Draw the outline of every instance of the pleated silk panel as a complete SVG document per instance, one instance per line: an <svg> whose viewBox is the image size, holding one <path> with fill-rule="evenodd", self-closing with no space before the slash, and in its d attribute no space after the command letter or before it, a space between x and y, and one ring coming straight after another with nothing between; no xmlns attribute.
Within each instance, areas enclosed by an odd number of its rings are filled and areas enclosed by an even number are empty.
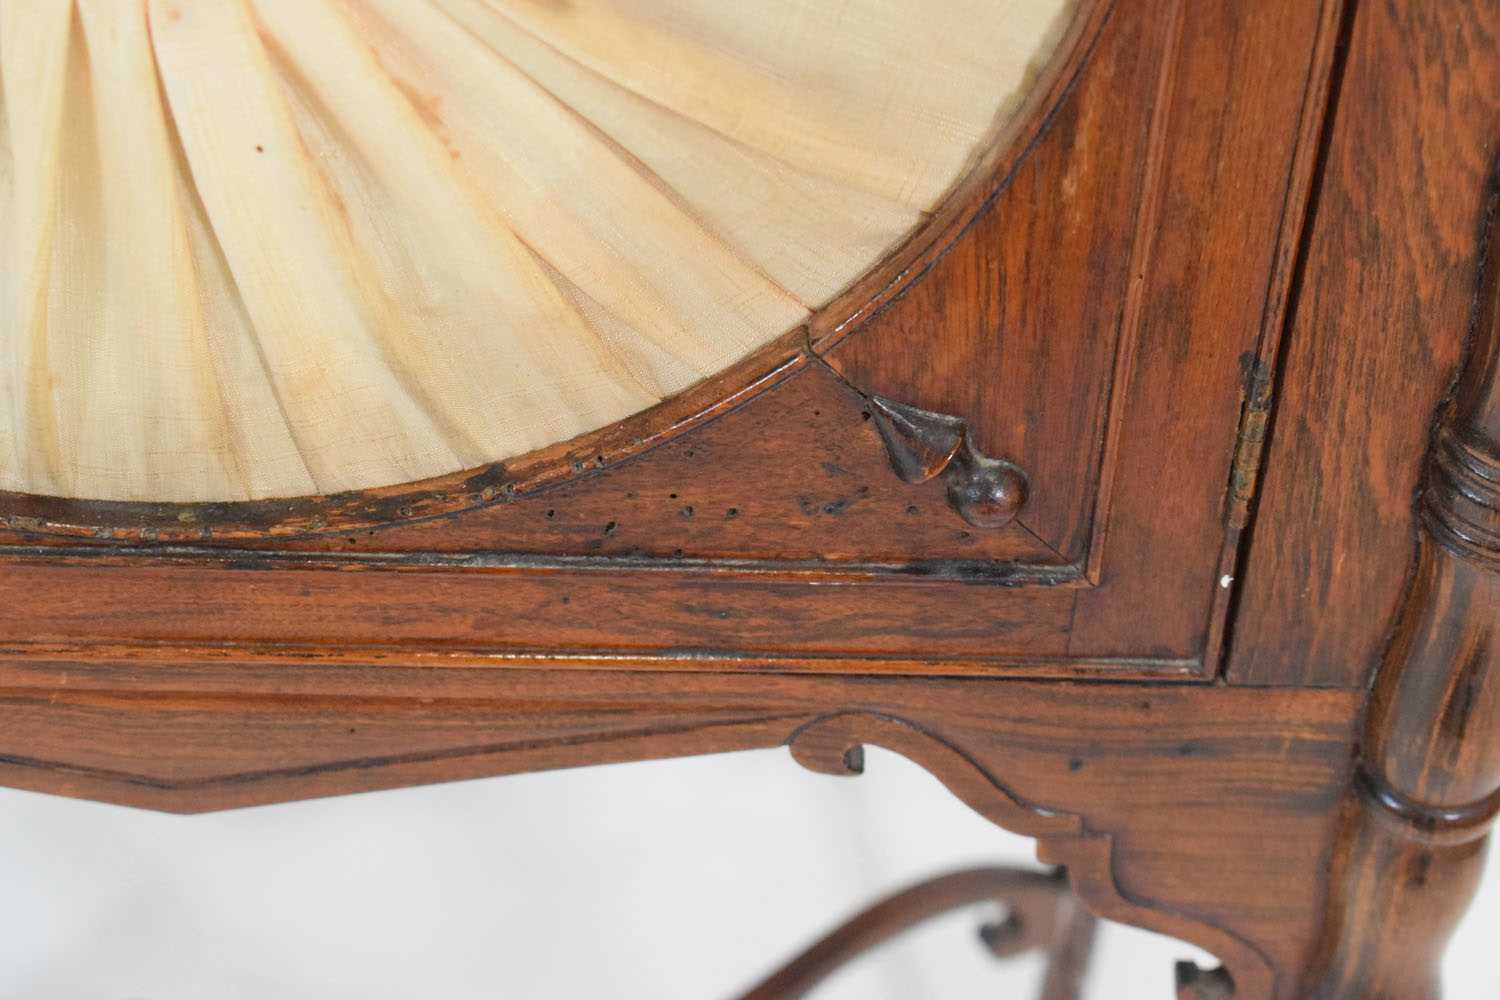
<svg viewBox="0 0 1500 1000"><path fill-rule="evenodd" d="M399 484L499 461L606 426L682 391L794 327L889 253L933 212L1008 121L1066 29L1075 0L245 0L0 0L0 489L88 499L190 501L284 497Z"/></svg>

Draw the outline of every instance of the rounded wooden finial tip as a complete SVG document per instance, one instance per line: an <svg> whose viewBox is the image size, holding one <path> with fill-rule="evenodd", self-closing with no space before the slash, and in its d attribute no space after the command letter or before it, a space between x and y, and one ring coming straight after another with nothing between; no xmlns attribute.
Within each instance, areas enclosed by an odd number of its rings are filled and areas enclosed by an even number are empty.
<svg viewBox="0 0 1500 1000"><path fill-rule="evenodd" d="M955 464L955 474L948 477L947 489L949 500L965 521L979 528L999 528L1013 520L1025 504L1028 494L1028 482L1023 472L1012 463L972 453L961 456Z"/></svg>

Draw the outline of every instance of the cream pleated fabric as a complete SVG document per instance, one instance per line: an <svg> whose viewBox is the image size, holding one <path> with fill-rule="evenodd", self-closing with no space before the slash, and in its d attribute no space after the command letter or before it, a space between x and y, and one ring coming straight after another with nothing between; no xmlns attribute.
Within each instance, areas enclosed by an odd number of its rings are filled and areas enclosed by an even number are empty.
<svg viewBox="0 0 1500 1000"><path fill-rule="evenodd" d="M406 482L497 461L607 425L681 391L790 329L890 251L937 206L1011 113L1066 27L1071 0L0 0L0 489L99 499L231 500L312 494Z"/></svg>

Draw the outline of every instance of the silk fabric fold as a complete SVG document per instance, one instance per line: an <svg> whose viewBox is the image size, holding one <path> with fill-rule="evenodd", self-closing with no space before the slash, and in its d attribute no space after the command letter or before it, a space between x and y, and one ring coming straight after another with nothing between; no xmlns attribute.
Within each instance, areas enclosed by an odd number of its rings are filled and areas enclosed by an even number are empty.
<svg viewBox="0 0 1500 1000"><path fill-rule="evenodd" d="M882 258L933 211L1013 112L1068 24L1073 0L759 0L77 0L0 0L0 489L79 498L170 501L250 499L323 493L411 481L497 461L610 424L687 388L790 329Z"/></svg>

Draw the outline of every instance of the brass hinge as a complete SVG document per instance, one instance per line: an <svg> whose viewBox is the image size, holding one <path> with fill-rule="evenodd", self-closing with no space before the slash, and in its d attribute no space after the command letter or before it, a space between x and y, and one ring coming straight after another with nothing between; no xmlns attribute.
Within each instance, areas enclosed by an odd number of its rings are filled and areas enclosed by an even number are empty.
<svg viewBox="0 0 1500 1000"><path fill-rule="evenodd" d="M1228 526L1235 529L1243 528L1248 521L1250 506L1256 491L1270 410L1273 379L1271 369L1263 360L1246 354L1241 360L1243 395L1241 416L1230 475L1227 503Z"/></svg>

